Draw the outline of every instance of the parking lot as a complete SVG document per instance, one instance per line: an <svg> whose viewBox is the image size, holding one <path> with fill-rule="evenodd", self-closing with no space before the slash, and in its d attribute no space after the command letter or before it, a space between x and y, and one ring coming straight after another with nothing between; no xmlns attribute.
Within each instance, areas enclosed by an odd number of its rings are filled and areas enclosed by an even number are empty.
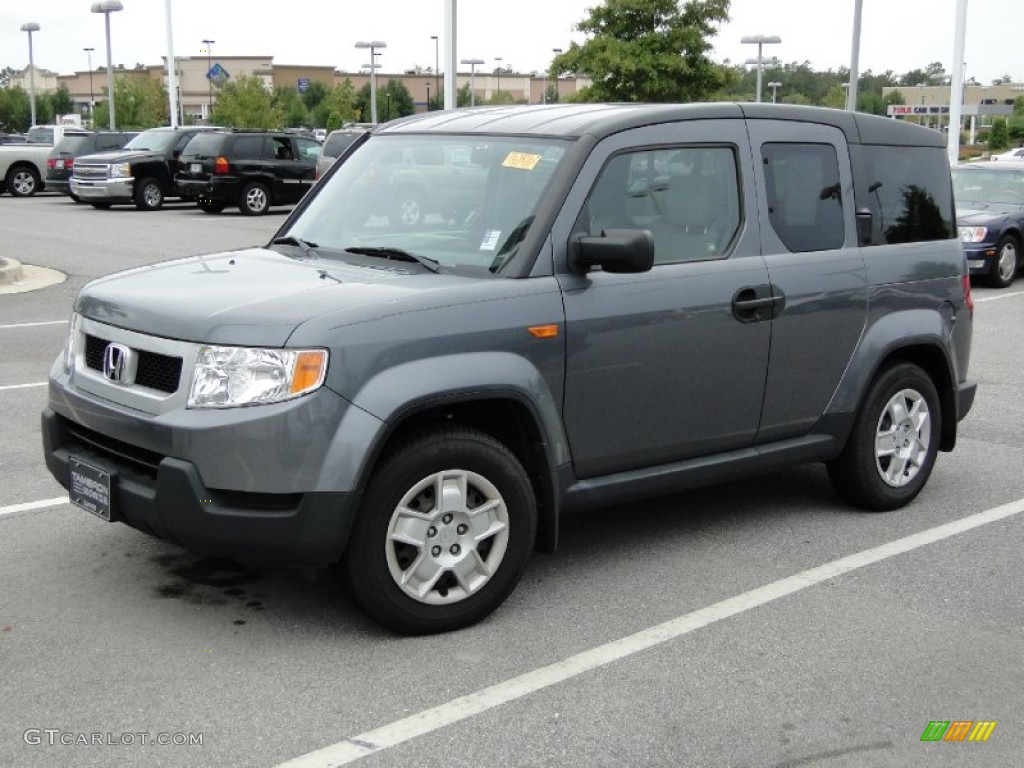
<svg viewBox="0 0 1024 768"><path fill-rule="evenodd" d="M126 206L103 212L46 193L30 199L0 198L0 255L67 273L66 281L37 291L0 294L0 681L0 766L312 766L357 763L368 766L1016 766L1024 749L1024 440L1024 385L1019 374L1024 338L1024 281L1004 291L977 288L971 375L980 386L953 453L941 454L928 487L908 508L888 514L863 514L842 506L819 465L564 520L559 551L534 557L518 590L490 619L457 634L403 639L379 629L352 606L329 574L260 570L194 555L120 525L108 525L72 505L44 467L38 429L47 372L60 351L75 293L91 278L163 259L265 243L288 214L283 208L253 219L232 210L213 217L180 203L147 214ZM996 721L988 742L921 742L930 721Z"/></svg>

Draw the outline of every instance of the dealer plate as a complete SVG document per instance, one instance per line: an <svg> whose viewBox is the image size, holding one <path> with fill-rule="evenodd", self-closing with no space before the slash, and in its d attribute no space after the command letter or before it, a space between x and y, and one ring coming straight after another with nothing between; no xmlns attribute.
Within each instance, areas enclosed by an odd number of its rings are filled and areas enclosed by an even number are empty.
<svg viewBox="0 0 1024 768"><path fill-rule="evenodd" d="M112 520L111 509L111 499L112 479L110 474L75 457L69 457L69 464L70 481L69 486L69 497L71 502L77 506L90 512L108 522Z"/></svg>

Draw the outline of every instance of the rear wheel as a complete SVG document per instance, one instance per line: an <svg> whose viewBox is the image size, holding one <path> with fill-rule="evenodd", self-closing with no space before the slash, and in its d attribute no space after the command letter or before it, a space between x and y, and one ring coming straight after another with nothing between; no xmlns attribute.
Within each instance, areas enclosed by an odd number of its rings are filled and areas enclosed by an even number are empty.
<svg viewBox="0 0 1024 768"><path fill-rule="evenodd" d="M849 503L873 511L885 511L898 508L910 502L923 488L934 466L941 432L941 419L938 394L928 374L916 364L901 363L884 370L873 382L842 454L828 465L829 476L838 493Z"/></svg>
<svg viewBox="0 0 1024 768"><path fill-rule="evenodd" d="M351 596L366 613L385 626L402 634L422 634L455 630L476 623L497 608L513 590L525 568L535 537L537 509L531 483L518 459L503 444L481 431L457 428L428 432L402 446L388 457L370 481L350 539L343 567Z"/></svg>
<svg viewBox="0 0 1024 768"><path fill-rule="evenodd" d="M152 211L159 210L162 206L164 202L164 194L163 189L158 180L151 178L145 178L135 184L134 201L137 209L145 211Z"/></svg>
<svg viewBox="0 0 1024 768"><path fill-rule="evenodd" d="M103 202L92 202L91 205L96 209L103 210L107 210L111 208L112 204Z"/></svg>
<svg viewBox="0 0 1024 768"><path fill-rule="evenodd" d="M996 288L1005 288L1012 284L1020 265L1018 243L1011 235L1004 235L996 245L996 258L987 277L987 283Z"/></svg>
<svg viewBox="0 0 1024 768"><path fill-rule="evenodd" d="M270 201L268 188L264 184L257 182L250 182L243 188L240 199L239 206L242 213L246 215L261 215L265 213L269 207Z"/></svg>
<svg viewBox="0 0 1024 768"><path fill-rule="evenodd" d="M22 164L14 166L9 172L6 181L7 190L15 197L29 197L35 195L41 184L39 173L35 168L29 165Z"/></svg>

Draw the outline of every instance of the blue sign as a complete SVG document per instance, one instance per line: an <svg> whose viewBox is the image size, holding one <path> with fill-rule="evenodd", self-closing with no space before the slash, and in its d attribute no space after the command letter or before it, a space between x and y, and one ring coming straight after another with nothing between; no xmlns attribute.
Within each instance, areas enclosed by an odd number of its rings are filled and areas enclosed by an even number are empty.
<svg viewBox="0 0 1024 768"><path fill-rule="evenodd" d="M298 91L301 93L305 93L309 90L310 82L310 78L298 78L297 83Z"/></svg>
<svg viewBox="0 0 1024 768"><path fill-rule="evenodd" d="M219 63L215 63L206 74L206 78L212 81L221 81L230 78L230 74Z"/></svg>

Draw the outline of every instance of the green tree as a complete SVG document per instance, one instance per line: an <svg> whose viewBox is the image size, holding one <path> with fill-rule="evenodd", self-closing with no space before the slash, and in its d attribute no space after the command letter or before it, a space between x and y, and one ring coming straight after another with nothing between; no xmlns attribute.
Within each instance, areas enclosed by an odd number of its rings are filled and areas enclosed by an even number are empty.
<svg viewBox="0 0 1024 768"><path fill-rule="evenodd" d="M413 97L406 86L399 80L392 79L382 88L378 86L377 91L377 112L378 122L384 122L401 117L413 114L415 110ZM360 90L355 98L354 106L364 121L369 122L371 118L370 99L370 87L368 82Z"/></svg>
<svg viewBox="0 0 1024 768"><path fill-rule="evenodd" d="M297 89L287 86L279 86L274 89L272 101L275 108L282 112L285 127L293 127L307 126L311 123L310 113Z"/></svg>
<svg viewBox="0 0 1024 768"><path fill-rule="evenodd" d="M116 77L114 81L114 92L117 127L123 129L144 129L164 125L169 122L168 109L168 98L166 88L161 82L147 77ZM94 118L96 127L104 127L109 125L109 107L107 101L96 105Z"/></svg>
<svg viewBox="0 0 1024 768"><path fill-rule="evenodd" d="M10 88L0 88L0 131L23 133L30 127L30 103L28 93L20 87Z"/></svg>
<svg viewBox="0 0 1024 768"><path fill-rule="evenodd" d="M347 122L358 121L358 114L356 104L356 94L350 79L346 78L343 82L336 84L328 93L324 100L319 103L314 111L311 121L317 126L325 126L329 125L333 116L337 116L339 123L338 127Z"/></svg>
<svg viewBox="0 0 1024 768"><path fill-rule="evenodd" d="M56 114L63 115L71 114L74 108L73 101L69 90L65 84L62 82L58 88L52 96L52 104Z"/></svg>
<svg viewBox="0 0 1024 768"><path fill-rule="evenodd" d="M1007 122L1005 118L1001 117L997 117L993 121L990 133L988 139L988 148L990 153L998 152L1007 149L1009 145L1009 139Z"/></svg>
<svg viewBox="0 0 1024 768"><path fill-rule="evenodd" d="M676 0L607 0L588 10L588 16L575 26L588 37L583 44L572 43L568 50L553 59L550 70L556 74L575 72L588 76L594 83L580 92L580 100L630 102L682 102L703 100L723 88L729 79L724 68L710 60L711 39L717 32L717 25L728 20L729 0L691 0L681 3Z"/></svg>
<svg viewBox="0 0 1024 768"><path fill-rule="evenodd" d="M310 113L314 113L316 109L328 96L329 90L325 84L320 81L315 80L311 80L306 91L301 94L301 98L306 108Z"/></svg>
<svg viewBox="0 0 1024 768"><path fill-rule="evenodd" d="M259 77L243 75L218 84L213 114L213 122L219 125L238 128L279 129L284 126L284 113L273 104L273 93L267 89Z"/></svg>

